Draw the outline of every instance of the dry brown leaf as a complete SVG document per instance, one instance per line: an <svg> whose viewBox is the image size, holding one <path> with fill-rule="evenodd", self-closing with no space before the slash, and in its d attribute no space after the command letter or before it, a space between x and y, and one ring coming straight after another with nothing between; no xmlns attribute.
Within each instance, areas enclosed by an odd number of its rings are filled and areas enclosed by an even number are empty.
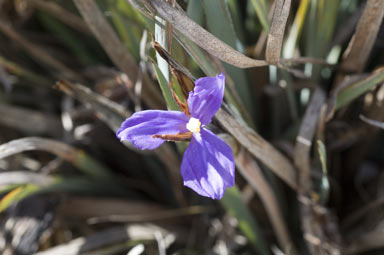
<svg viewBox="0 0 384 255"><path fill-rule="evenodd" d="M215 116L225 130L229 133L243 146L253 155L264 164L268 167L279 177L285 182L293 189L296 190L297 188L296 173L295 169L290 161L270 144L259 135L255 131L243 124L242 124L230 115L223 109L219 109Z"/></svg>
<svg viewBox="0 0 384 255"><path fill-rule="evenodd" d="M138 66L132 55L131 56L128 52L124 45L123 45L111 26L109 25L104 16L97 5L94 0L75 0L74 2L86 22L95 36L104 48L106 52L113 62L117 67L128 75L134 82L137 78L138 72Z"/></svg>
<svg viewBox="0 0 384 255"><path fill-rule="evenodd" d="M266 51L266 61L271 64L279 65L282 46L286 25L290 10L291 0L277 0L276 3L276 7L275 7L270 30L268 37Z"/></svg>
<svg viewBox="0 0 384 255"><path fill-rule="evenodd" d="M317 87L313 95L310 103L306 111L302 122L300 128L298 136L296 138L296 143L294 151L294 158L295 164L299 171L299 187L305 194L311 190L311 180L310 151L316 128L321 109L325 102L326 96L324 91L319 87Z"/></svg>
<svg viewBox="0 0 384 255"><path fill-rule="evenodd" d="M6 104L0 103L0 124L19 130L28 134L48 134L54 136L60 136L62 131L62 125L60 119L50 114L45 114L41 112L22 107L11 106Z"/></svg>
<svg viewBox="0 0 384 255"><path fill-rule="evenodd" d="M41 186L48 186L54 183L55 180L54 177L38 173L36 173L28 171L11 171L9 172L4 172L0 173L0 188L4 188L9 185L14 184L27 184L25 183Z"/></svg>
<svg viewBox="0 0 384 255"><path fill-rule="evenodd" d="M176 29L202 48L221 60L230 64L242 68L257 67L269 65L265 60L256 60L248 57L237 51L210 33L192 20L181 10L173 7L164 1L156 0L151 1L145 1L157 11L159 15L173 25L175 29Z"/></svg>
<svg viewBox="0 0 384 255"><path fill-rule="evenodd" d="M169 65L172 72L176 78L182 90L185 99L188 98L190 90L191 91L193 91L194 87L193 77L187 69L181 65L164 49L163 49L161 45L155 41L154 40L153 45L153 46L156 51Z"/></svg>
<svg viewBox="0 0 384 255"><path fill-rule="evenodd" d="M83 219L87 219L88 223L93 224L104 222L134 222L157 221L181 217L196 215L204 213L210 213L215 212L214 208L203 206L191 206L174 209L166 207L160 204L133 200L111 199L88 197L71 197L59 206L57 210L60 215L66 217L74 217Z"/></svg>
<svg viewBox="0 0 384 255"><path fill-rule="evenodd" d="M344 59L341 65L341 68L349 72L359 72L363 71L374 44L379 31L380 26L382 22L384 15L384 1L380 0L369 0L366 2L366 6L360 19L357 26L356 31L349 45L347 50L345 52Z"/></svg>
<svg viewBox="0 0 384 255"><path fill-rule="evenodd" d="M250 153L243 148L241 148L235 159L236 166L241 174L248 182L251 185L252 189L256 191L259 197L260 197L269 217L275 232L280 244L284 249L286 251L293 249L293 244L290 238L288 230L285 221L282 216L281 211L282 211L272 189L270 185L263 175L261 170Z"/></svg>
<svg viewBox="0 0 384 255"><path fill-rule="evenodd" d="M98 115L112 130L117 131L121 124L124 119L133 114L120 105L94 92L88 88L79 84L71 83L67 81L60 81L56 83L56 88L73 97L85 104L91 105L94 110L98 113Z"/></svg>
<svg viewBox="0 0 384 255"><path fill-rule="evenodd" d="M340 254L339 248L340 244L337 238L332 239L332 235L327 232L327 227L334 224L326 208L321 207L316 200L311 197L314 193L312 186L311 173L311 165L310 152L318 121L319 121L321 111L326 99L325 91L321 88L317 87L313 95L310 103L306 110L296 141L294 152L294 160L299 172L299 193L302 223L302 227L308 247L312 254ZM313 240L321 240L320 246Z"/></svg>

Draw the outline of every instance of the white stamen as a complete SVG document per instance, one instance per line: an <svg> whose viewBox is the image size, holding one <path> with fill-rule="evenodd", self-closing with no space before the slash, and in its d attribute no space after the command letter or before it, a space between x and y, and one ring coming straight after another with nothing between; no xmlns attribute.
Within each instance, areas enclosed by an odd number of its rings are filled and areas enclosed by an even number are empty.
<svg viewBox="0 0 384 255"><path fill-rule="evenodd" d="M186 125L186 128L190 131L194 133L199 133L200 131L201 121L200 123L199 119L191 117L189 121Z"/></svg>

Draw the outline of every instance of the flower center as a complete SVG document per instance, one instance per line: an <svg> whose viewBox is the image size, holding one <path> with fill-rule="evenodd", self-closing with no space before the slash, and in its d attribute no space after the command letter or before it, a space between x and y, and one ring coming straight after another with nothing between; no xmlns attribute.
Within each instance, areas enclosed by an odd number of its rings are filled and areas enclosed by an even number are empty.
<svg viewBox="0 0 384 255"><path fill-rule="evenodd" d="M186 125L186 128L190 131L194 133L199 133L200 131L201 121L200 123L199 119L191 117L189 121Z"/></svg>

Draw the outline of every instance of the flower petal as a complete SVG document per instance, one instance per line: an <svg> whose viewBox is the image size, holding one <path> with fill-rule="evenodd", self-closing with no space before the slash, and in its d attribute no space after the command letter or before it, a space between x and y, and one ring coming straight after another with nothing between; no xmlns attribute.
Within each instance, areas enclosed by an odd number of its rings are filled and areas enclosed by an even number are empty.
<svg viewBox="0 0 384 255"><path fill-rule="evenodd" d="M214 77L207 77L201 78L196 81L194 90L189 93L188 101L188 105L191 116L200 120L203 125L210 123L212 118L221 106L224 94L225 84L225 77L223 73Z"/></svg>
<svg viewBox="0 0 384 255"><path fill-rule="evenodd" d="M186 125L189 119L189 117L183 113L178 111L147 110L134 113L131 117L125 120L117 132L117 136L121 141L128 140L136 147L143 150L148 149L154 149L161 145L164 141L162 138L153 138L152 135L156 135L175 134L188 132Z"/></svg>
<svg viewBox="0 0 384 255"><path fill-rule="evenodd" d="M189 145L184 154L181 166L181 172L184 181L184 185L192 189L200 195L209 197L213 199L221 199L224 194L225 189L234 185L234 170L235 170L233 154L231 148L222 140L210 131L203 128L200 133L195 133Z"/></svg>

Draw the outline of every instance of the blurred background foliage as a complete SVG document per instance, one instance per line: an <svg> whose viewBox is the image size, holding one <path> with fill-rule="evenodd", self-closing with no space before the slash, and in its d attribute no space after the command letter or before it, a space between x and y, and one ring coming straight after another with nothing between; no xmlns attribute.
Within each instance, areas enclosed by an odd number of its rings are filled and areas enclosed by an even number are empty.
<svg viewBox="0 0 384 255"><path fill-rule="evenodd" d="M384 1L378 0L139 0L0 0L0 237L1 254L42 255L105 254L383 254L384 250L384 184L384 149L383 145L384 97ZM215 201L197 195L182 185L179 166L186 143L168 143L153 151L139 151L127 143L120 143L115 135L120 123L134 112L145 109L178 109L171 91L184 101L184 92L197 77L216 75L225 72L227 82L225 101L210 128L233 148L236 164L236 186L227 190L223 200Z"/></svg>

